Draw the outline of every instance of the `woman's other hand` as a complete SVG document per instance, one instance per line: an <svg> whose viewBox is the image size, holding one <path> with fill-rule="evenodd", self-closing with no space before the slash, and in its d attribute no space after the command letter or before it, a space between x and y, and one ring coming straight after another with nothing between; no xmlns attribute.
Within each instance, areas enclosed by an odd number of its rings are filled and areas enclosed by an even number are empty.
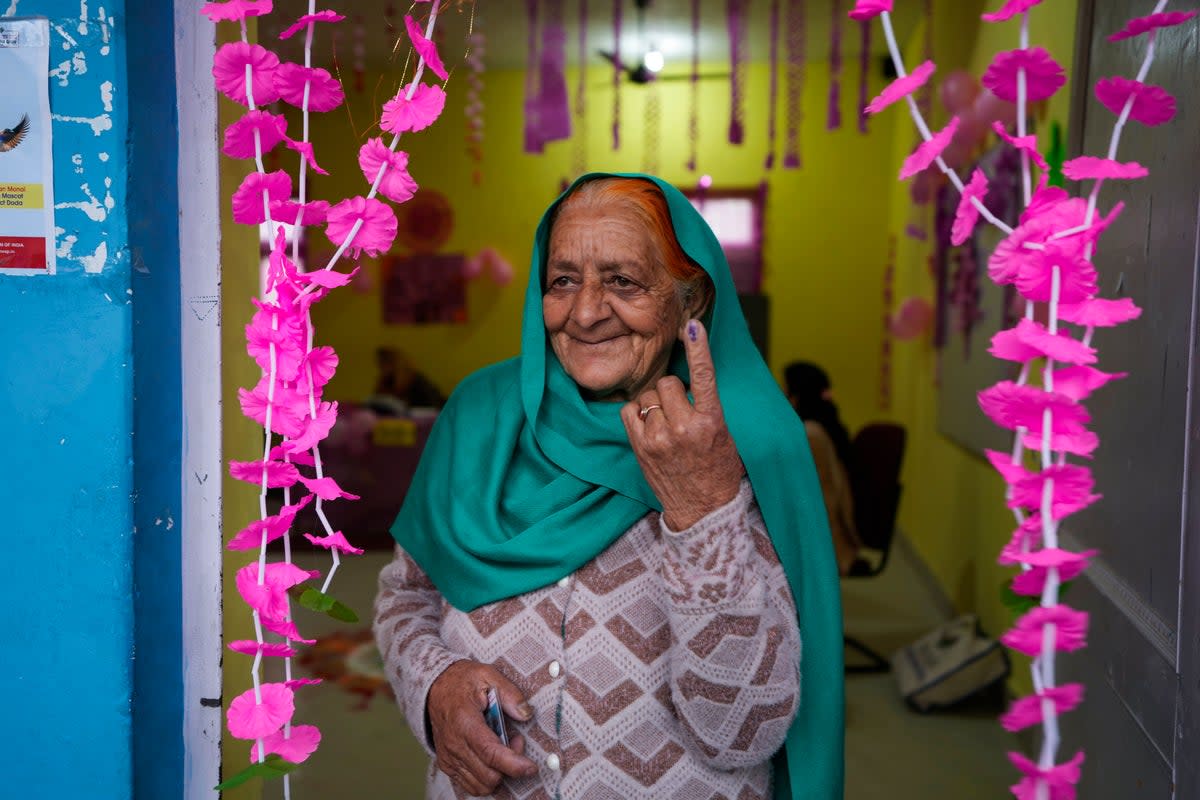
<svg viewBox="0 0 1200 800"><path fill-rule="evenodd" d="M737 494L744 468L726 424L718 395L713 362L704 325L691 319L685 326L683 339L689 367L694 405L689 400L682 382L674 376L665 376L651 389L623 407L621 413L632 447L648 483L662 504L664 520L670 529L680 531L690 527L706 515L731 501Z"/></svg>
<svg viewBox="0 0 1200 800"><path fill-rule="evenodd" d="M504 714L514 719L526 722L532 715L532 710L517 687L493 667L469 660L453 663L434 682L429 689L427 707L438 768L448 776L451 782L472 796L491 796L505 776L516 778L528 777L537 773L536 764L524 755L524 738L519 735L510 735L510 745L506 748L488 725L484 717L488 687L496 688Z"/></svg>

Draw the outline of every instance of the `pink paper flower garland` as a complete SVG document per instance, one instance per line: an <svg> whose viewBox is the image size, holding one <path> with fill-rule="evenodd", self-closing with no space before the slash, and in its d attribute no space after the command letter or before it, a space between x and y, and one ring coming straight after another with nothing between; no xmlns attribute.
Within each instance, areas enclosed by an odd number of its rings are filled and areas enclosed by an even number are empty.
<svg viewBox="0 0 1200 800"><path fill-rule="evenodd" d="M1055 685L1055 655L1085 647L1089 616L1058 601L1060 584L1080 575L1096 551L1072 552L1059 547L1058 524L1098 500L1089 467L1067 463L1068 456L1090 457L1100 443L1082 401L1117 375L1096 370L1097 353L1090 343L1095 327L1116 325L1136 318L1141 312L1129 299L1098 299L1098 282L1092 259L1099 236L1121 210L1120 203L1102 218L1096 216L1099 190L1105 179L1139 179L1148 173L1142 165L1116 161L1121 130L1128 118L1155 127L1172 119L1176 102L1163 88L1141 82L1153 61L1155 32L1190 19L1196 12L1162 13L1167 0L1159 0L1153 14L1132 20L1109 41L1147 34L1149 41L1137 81L1118 76L1098 80L1095 97L1118 117L1106 157L1080 156L1064 165L1064 174L1075 180L1094 180L1089 198L1070 198L1065 190L1047 186L1047 166L1037 148L1036 138L1025 130L1027 103L1053 96L1067 80L1063 70L1045 49L1029 47L1029 11L1041 0L1008 0L996 11L982 15L986 22L1020 19L1020 48L997 54L982 81L997 96L1018 104L1016 135L997 124L996 133L1020 150L1026 206L1014 230L986 209L987 178L977 169L967 185L940 157L958 122L954 117L941 132L931 132L912 94L933 72L931 61L907 75L895 38L887 0L858 0L850 16L857 20L880 17L898 77L867 109L871 113L904 98L923 140L901 169L902 180L935 164L962 194L950 235L955 245L968 239L981 216L1007 234L989 260L988 275L997 283L1014 287L1026 300L1026 318L992 338L991 354L1023 365L1018 381L1004 381L980 393L979 406L994 423L1015 433L1012 453L988 452L989 459L1008 485L1006 499L1018 526L998 562L1021 569L1012 584L1015 593L1040 599L1001 639L1006 646L1032 657L1034 695L1018 699L1000 721L1010 731L1041 724L1043 743L1036 762L1014 752L1008 755L1023 777L1010 789L1019 800L1074 798L1085 754L1080 752L1064 763L1057 763L1058 715L1074 710L1084 697L1079 684ZM1044 360L1040 387L1029 384L1034 360ZM1034 321L1034 303L1048 304L1048 323ZM1040 456L1040 470L1026 468L1026 447ZM1042 172L1035 188L1031 177L1034 165ZM1064 324L1080 329L1074 335Z"/></svg>
<svg viewBox="0 0 1200 800"><path fill-rule="evenodd" d="M200 11L214 21L239 21L242 40L221 46L214 57L213 73L216 89L250 110L225 130L222 151L231 158L254 158L257 167L232 195L234 221L251 225L289 223L298 227L325 224L326 235L339 249L323 270L301 271L297 236L289 259L283 225L276 228L263 297L253 299L257 309L246 329L247 350L263 373L256 387L238 390L242 412L265 428L262 460L229 463L231 477L260 486L260 516L234 535L226 547L235 551L258 550L258 559L239 570L235 582L239 594L252 610L257 639L229 643L232 651L253 656L252 688L232 700L227 713L228 730L237 738L252 740L250 766L217 788L230 788L254 777L284 777L286 797L289 771L315 751L322 736L314 725L292 725L296 689L319 681L291 678L291 658L298 653L288 642L313 643L302 636L292 618L292 600L343 619L357 619L351 611L326 593L343 555L363 553L329 525L321 506L330 500L357 499L324 473L319 447L337 420L338 404L322 400L323 391L339 362L331 347L315 346L311 307L334 289L348 284L358 270L346 273L333 270L344 253L377 255L389 250L398 230L395 213L376 194L398 203L410 199L418 188L408 172L408 155L396 148L401 133L426 129L444 110L445 89L420 82L425 66L444 78L448 75L430 38L437 16L437 3L432 4L424 32L410 15L405 20L411 41L419 56L412 81L384 106L380 127L393 135L389 144L375 137L360 148L359 165L371 187L367 194L334 204L306 199L307 169L324 174L315 160L312 143L288 138L286 117L259 108L278 99L300 108L306 120L310 111L330 111L345 100L341 84L325 70L310 66L315 23L339 22L343 17L309 3L309 12L283 31L281 39L305 31L305 64L282 63L274 53L248 41L245 19L271 12L272 0L230 0L206 3ZM304 585L320 573L301 570L291 563L291 527L299 511L312 502L324 531L304 534L311 543L330 552L333 563L319 591ZM293 199L293 178L284 170L265 171L262 156L281 143L299 154L299 199ZM286 680L278 684L261 681L262 657L284 658ZM267 514L267 489L284 488L284 505L276 514ZM283 539L284 561L267 562L267 544ZM266 642L263 630L282 636L283 641ZM296 502L292 497L298 489L307 492Z"/></svg>

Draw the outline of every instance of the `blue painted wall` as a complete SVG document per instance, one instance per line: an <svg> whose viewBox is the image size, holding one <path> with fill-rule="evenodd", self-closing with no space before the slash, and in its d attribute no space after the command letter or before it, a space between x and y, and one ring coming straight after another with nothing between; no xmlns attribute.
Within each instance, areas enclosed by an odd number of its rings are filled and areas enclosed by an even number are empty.
<svg viewBox="0 0 1200 800"><path fill-rule="evenodd" d="M0 728L3 797L125 799L133 794L134 546L158 535L161 552L175 551L177 560L165 564L161 582L178 584L178 542L170 512L178 496L178 468L168 457L161 462L162 477L146 489L162 518L135 501L133 294L151 281L132 281L135 266L164 257L161 245L172 229L142 248L141 261L131 258L131 225L160 224L162 219L141 213L128 196L131 83L127 68L127 30L137 30L139 47L161 39L159 80L173 83L170 30L137 29L126 17L127 7L163 6L169 19L171 3L154 0L2 0L0 12L51 18L50 99L52 108L58 275L31 277L0 276L0 441L7 456L0 496L5 511L7 631L0 641L0 687L6 702ZM146 640L136 648L138 660L164 672L166 704L178 669L178 644L167 640L165 662ZM170 160L174 158L173 102L164 101L156 125ZM169 332L171 323L147 312L140 319ZM167 434L161 452L178 454L178 437ZM142 175L165 167L134 160ZM178 629L178 606L161 609ZM169 287L156 286L159 301L168 303ZM169 738L160 753L168 760L175 755ZM167 170L159 183L173 184L173 171ZM174 205L174 193L160 201ZM174 480L174 495L163 488Z"/></svg>

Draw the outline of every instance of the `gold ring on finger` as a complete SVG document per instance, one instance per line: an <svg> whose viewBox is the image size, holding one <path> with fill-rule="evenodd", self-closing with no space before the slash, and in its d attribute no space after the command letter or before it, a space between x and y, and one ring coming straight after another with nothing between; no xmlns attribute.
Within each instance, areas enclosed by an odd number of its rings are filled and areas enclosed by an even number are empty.
<svg viewBox="0 0 1200 800"><path fill-rule="evenodd" d="M662 406L659 404L651 404L643 407L639 410L639 420L645 421L652 410L662 410Z"/></svg>

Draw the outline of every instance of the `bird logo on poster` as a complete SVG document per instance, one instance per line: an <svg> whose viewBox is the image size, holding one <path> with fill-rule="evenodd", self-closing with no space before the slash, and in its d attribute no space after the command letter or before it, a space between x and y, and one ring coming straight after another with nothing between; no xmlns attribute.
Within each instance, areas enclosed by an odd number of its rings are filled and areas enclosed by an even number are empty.
<svg viewBox="0 0 1200 800"><path fill-rule="evenodd" d="M29 119L28 114L24 114L19 123L14 128L7 128L0 130L0 153L11 151L21 144L29 130Z"/></svg>

